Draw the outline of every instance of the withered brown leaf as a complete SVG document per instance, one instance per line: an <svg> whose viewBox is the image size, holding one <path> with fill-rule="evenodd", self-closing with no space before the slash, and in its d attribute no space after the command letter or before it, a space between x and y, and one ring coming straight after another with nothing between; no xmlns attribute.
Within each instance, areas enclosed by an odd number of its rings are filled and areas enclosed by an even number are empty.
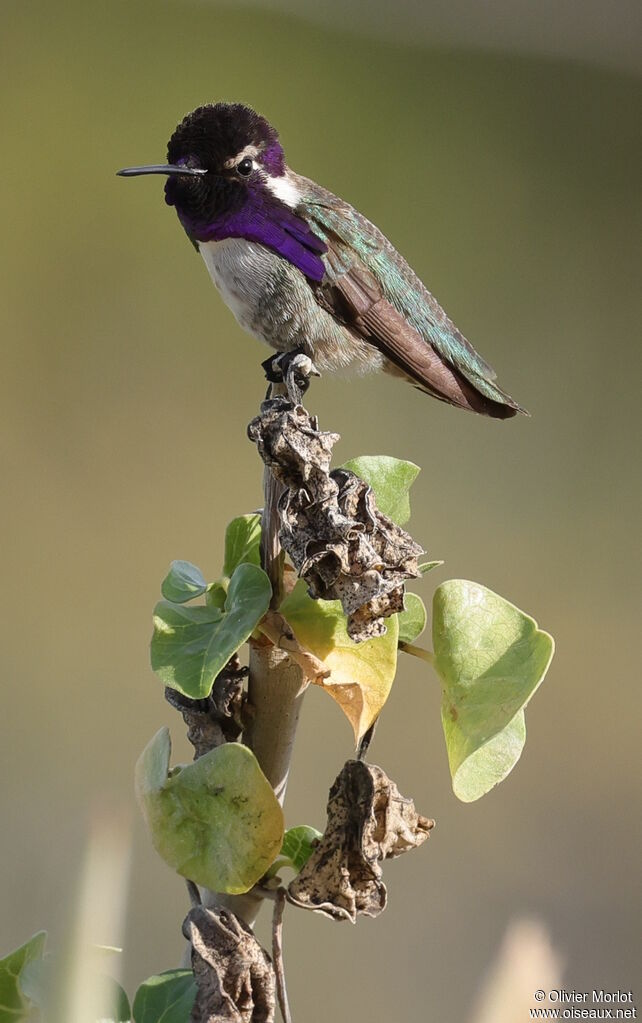
<svg viewBox="0 0 642 1023"><path fill-rule="evenodd" d="M243 681L249 670L240 666L239 655L235 654L215 679L210 696L202 699L191 699L169 686L165 688L165 698L170 704L181 712L188 729L187 735L194 748L194 760L227 741L236 741L242 729L243 689Z"/></svg>
<svg viewBox="0 0 642 1023"><path fill-rule="evenodd" d="M183 924L183 933L191 944L192 966L197 986L197 994L190 1018L191 1023L275 1023L275 976L270 958L257 941L248 925L226 909L209 909L199 905L192 908Z"/></svg>
<svg viewBox="0 0 642 1023"><path fill-rule="evenodd" d="M422 844L428 837L435 822L418 814L411 799L402 797L396 786L380 767L351 759L345 765L331 788L327 810L328 818L325 831L316 848L301 871L289 885L288 894L291 901L300 907L323 913L334 919L355 922L358 915L376 916L385 908L387 895L382 879L381 861L398 855Z"/></svg>
<svg viewBox="0 0 642 1023"><path fill-rule="evenodd" d="M260 415L253 420L248 431L266 464L286 488L279 501L280 542L300 575L306 579L312 597L340 601L348 618L348 633L356 643L383 634L385 630L385 618L402 610L405 580L419 576L418 559L424 552L411 536L378 510L372 489L347 468L330 471L331 451L339 435L320 431L316 420L302 407L281 396L262 403Z"/></svg>

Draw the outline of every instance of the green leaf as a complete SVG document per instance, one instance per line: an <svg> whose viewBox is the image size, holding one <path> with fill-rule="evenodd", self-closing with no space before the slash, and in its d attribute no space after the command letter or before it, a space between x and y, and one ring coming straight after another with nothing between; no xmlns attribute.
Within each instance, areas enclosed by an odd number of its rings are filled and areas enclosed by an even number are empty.
<svg viewBox="0 0 642 1023"><path fill-rule="evenodd" d="M524 708L544 678L554 652L554 642L550 635L538 629L533 619L500 596L479 584L463 580L449 580L437 588L433 602L433 641L436 669L442 680L442 721L455 794L466 803L478 799L506 777L520 757L525 740Z"/></svg>
<svg viewBox="0 0 642 1023"><path fill-rule="evenodd" d="M225 602L227 596L229 580L226 576L208 585L206 592L205 599L206 605L210 607L215 607L222 611L224 610Z"/></svg>
<svg viewBox="0 0 642 1023"><path fill-rule="evenodd" d="M313 852L318 841L323 834L307 824L290 828L285 833L280 855L288 860L293 868L298 874Z"/></svg>
<svg viewBox="0 0 642 1023"><path fill-rule="evenodd" d="M12 1023L25 1020L29 1017L33 1004L31 1000L21 988L21 975L27 964L43 958L47 934L43 931L36 934L24 944L0 960L0 1020L4 1023Z"/></svg>
<svg viewBox="0 0 642 1023"><path fill-rule="evenodd" d="M417 595L413 593L404 593L404 610L398 614L399 632L398 644L412 644L424 630L427 622L427 612L423 600Z"/></svg>
<svg viewBox="0 0 642 1023"><path fill-rule="evenodd" d="M377 717L389 694L396 672L398 627L396 615L387 620L387 631L385 635L357 644L348 636L345 617L340 601L313 600L308 594L305 582L300 579L281 605L280 610L290 625L299 643L321 660L331 672L330 677L318 683L336 700L352 725L357 743Z"/></svg>
<svg viewBox="0 0 642 1023"><path fill-rule="evenodd" d="M184 606L162 601L157 604L154 613L154 632L151 643L151 663L153 669L164 683L193 699L204 698L210 694L214 680L230 658L249 637L267 610L271 597L271 587L267 575L257 566L245 563L234 571L222 610L214 606Z"/></svg>
<svg viewBox="0 0 642 1023"><path fill-rule="evenodd" d="M163 788L168 777L171 751L171 740L168 727L164 726L156 734L144 749L137 762L135 772L135 779L136 793L139 800L143 802L149 797L160 792Z"/></svg>
<svg viewBox="0 0 642 1023"><path fill-rule="evenodd" d="M134 999L133 1008L134 1023L189 1023L191 1010L197 993L197 988L192 971L187 969L174 969L149 978L139 987Z"/></svg>
<svg viewBox="0 0 642 1023"><path fill-rule="evenodd" d="M130 1023L132 1010L126 992L113 978L102 976L101 981L102 989L105 1005L101 1012L100 1023Z"/></svg>
<svg viewBox="0 0 642 1023"><path fill-rule="evenodd" d="M204 593L207 588L207 583L198 567L186 561L172 561L170 569L161 586L161 591L164 598L170 602L182 604Z"/></svg>
<svg viewBox="0 0 642 1023"><path fill-rule="evenodd" d="M68 996L69 964L54 956L48 956L27 962L21 971L19 982L23 994L39 1011L38 1019L44 1021L62 1018L62 1006L67 1004ZM125 991L113 978L95 970L91 955L84 965L83 985L90 1005L94 1007L96 1019L103 1023L129 1023L131 1016L130 1004ZM95 946L92 951L105 952L105 946ZM0 1008L0 1021L5 1019Z"/></svg>
<svg viewBox="0 0 642 1023"><path fill-rule="evenodd" d="M218 608L200 606L186 607L162 601L154 609L154 631L151 643L151 666L164 683L195 699L209 695L216 674L227 660L220 663L219 650L217 643L218 631L224 619L224 612Z"/></svg>
<svg viewBox="0 0 642 1023"><path fill-rule="evenodd" d="M422 576L426 574L434 569L443 565L445 561L441 560L436 560L428 562L419 565L418 568Z"/></svg>
<svg viewBox="0 0 642 1023"><path fill-rule="evenodd" d="M343 467L352 471L369 485L374 492L378 509L399 525L403 525L410 517L409 490L421 469L413 463L388 456L360 456L345 463Z"/></svg>
<svg viewBox="0 0 642 1023"><path fill-rule="evenodd" d="M225 537L225 549L223 575L231 576L239 564L246 563L260 566L261 515L255 513L238 517L232 520L227 527Z"/></svg>
<svg viewBox="0 0 642 1023"><path fill-rule="evenodd" d="M20 973L19 982L20 990L29 1002L40 1010L45 1010L54 1003L56 987L56 976L53 957L48 955L42 958L36 958L26 963ZM0 1007L0 1019L4 1018Z"/></svg>
<svg viewBox="0 0 642 1023"><path fill-rule="evenodd" d="M281 848L284 828L282 810L254 755L248 747L238 743L227 743L210 751L193 763L174 770L159 784L159 765L169 761L169 734L165 727L156 734L141 755L136 766L136 793L155 848L162 858L181 875L215 891L238 894L249 890L266 871Z"/></svg>

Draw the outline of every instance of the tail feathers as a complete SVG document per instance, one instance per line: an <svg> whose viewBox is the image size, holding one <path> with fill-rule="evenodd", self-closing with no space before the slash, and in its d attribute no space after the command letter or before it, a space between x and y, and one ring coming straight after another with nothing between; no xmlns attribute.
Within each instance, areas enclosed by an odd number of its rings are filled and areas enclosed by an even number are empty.
<svg viewBox="0 0 642 1023"><path fill-rule="evenodd" d="M450 405L497 419L508 419L519 413L529 415L512 397L502 390L492 381L463 372L444 359L429 345L423 344L407 349L400 358L399 346L395 351L390 347L384 349L386 357L385 369L390 374L403 377L423 392Z"/></svg>
<svg viewBox="0 0 642 1023"><path fill-rule="evenodd" d="M481 398L487 400L494 410L489 410L486 414L498 418L509 418L517 414L529 416L529 412L515 401L508 393L503 390L492 380L470 374L467 378Z"/></svg>
<svg viewBox="0 0 642 1023"><path fill-rule="evenodd" d="M444 379L442 373L440 382L442 386L437 389L424 379L420 381L414 377L406 377L421 391L450 405L493 418L502 419L512 418L519 413L528 416L529 412L516 403L508 394L497 387L493 387L496 397L490 398L487 392L492 389L486 385L483 391L474 387L470 382L455 371L452 372L452 386L443 387Z"/></svg>

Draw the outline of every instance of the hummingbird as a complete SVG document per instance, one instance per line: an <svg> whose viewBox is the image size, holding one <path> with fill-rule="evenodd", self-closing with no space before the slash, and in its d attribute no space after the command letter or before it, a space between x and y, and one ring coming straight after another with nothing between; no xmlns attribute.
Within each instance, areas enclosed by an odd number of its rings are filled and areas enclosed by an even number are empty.
<svg viewBox="0 0 642 1023"><path fill-rule="evenodd" d="M220 102L198 107L182 119L168 142L167 164L131 167L118 171L121 176L166 175L165 202L174 207L187 236L203 258L212 279L241 326L280 353L304 352L321 372L354 369L362 372L381 370L404 379L443 402L502 420L526 411L496 384L496 373L465 338L393 245L373 223L341 198L288 167L278 133L266 119L244 104Z"/></svg>

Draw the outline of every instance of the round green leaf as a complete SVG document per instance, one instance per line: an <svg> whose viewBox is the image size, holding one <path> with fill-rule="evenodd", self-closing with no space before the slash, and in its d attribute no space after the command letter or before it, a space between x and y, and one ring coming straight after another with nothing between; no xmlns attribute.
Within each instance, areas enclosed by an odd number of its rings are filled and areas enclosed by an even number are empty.
<svg viewBox="0 0 642 1023"><path fill-rule="evenodd" d="M207 588L207 583L199 569L188 561L172 561L169 572L162 583L161 588L162 595L166 600L176 603L184 603L204 593Z"/></svg>
<svg viewBox="0 0 642 1023"><path fill-rule="evenodd" d="M307 824L290 828L285 833L280 855L289 861L295 871L299 872L310 857L318 841L323 834Z"/></svg>
<svg viewBox="0 0 642 1023"><path fill-rule="evenodd" d="M141 755L136 766L136 793L155 848L161 857L182 876L215 891L238 894L249 890L266 871L280 850L284 831L282 810L252 751L240 743L226 743L212 750L193 763L173 770L159 786L159 765L169 761L169 733L165 727L158 732Z"/></svg>
<svg viewBox="0 0 642 1023"><path fill-rule="evenodd" d="M388 456L361 456L347 461L343 467L352 471L373 489L378 509L400 526L410 519L409 490L421 469L413 463Z"/></svg>
<svg viewBox="0 0 642 1023"><path fill-rule="evenodd" d="M189 1023L191 1010L197 993L197 988L192 971L188 969L174 969L149 978L140 986L135 996L133 1006L133 1015L134 1023Z"/></svg>
<svg viewBox="0 0 642 1023"><path fill-rule="evenodd" d="M464 580L450 580L436 589L433 601L433 642L435 667L442 680L442 721L455 794L466 803L479 798L507 776L519 758L525 741L524 708L546 674L554 649L553 637L539 629L532 618L497 594L479 584Z"/></svg>
<svg viewBox="0 0 642 1023"><path fill-rule="evenodd" d="M225 547L223 575L231 576L236 568L243 563L249 563L259 566L260 560L261 516L255 513L234 518L227 527L225 537Z"/></svg>
<svg viewBox="0 0 642 1023"><path fill-rule="evenodd" d="M427 622L427 611L422 599L414 593L404 593L404 610L398 614L399 630L398 644L412 644L424 630Z"/></svg>
<svg viewBox="0 0 642 1023"><path fill-rule="evenodd" d="M267 610L271 597L271 588L268 576L257 566L245 562L235 570L230 581L223 609L215 606L185 606L163 601L157 604L154 613L154 631L151 643L151 663L153 669L164 683L193 699L205 698L210 694L214 680L230 658L249 637Z"/></svg>
<svg viewBox="0 0 642 1023"><path fill-rule="evenodd" d="M36 934L24 944L0 960L0 1019L9 1023L17 1023L28 1018L32 1008L32 1000L22 989L20 984L22 972L29 963L43 959L47 934L43 931Z"/></svg>

